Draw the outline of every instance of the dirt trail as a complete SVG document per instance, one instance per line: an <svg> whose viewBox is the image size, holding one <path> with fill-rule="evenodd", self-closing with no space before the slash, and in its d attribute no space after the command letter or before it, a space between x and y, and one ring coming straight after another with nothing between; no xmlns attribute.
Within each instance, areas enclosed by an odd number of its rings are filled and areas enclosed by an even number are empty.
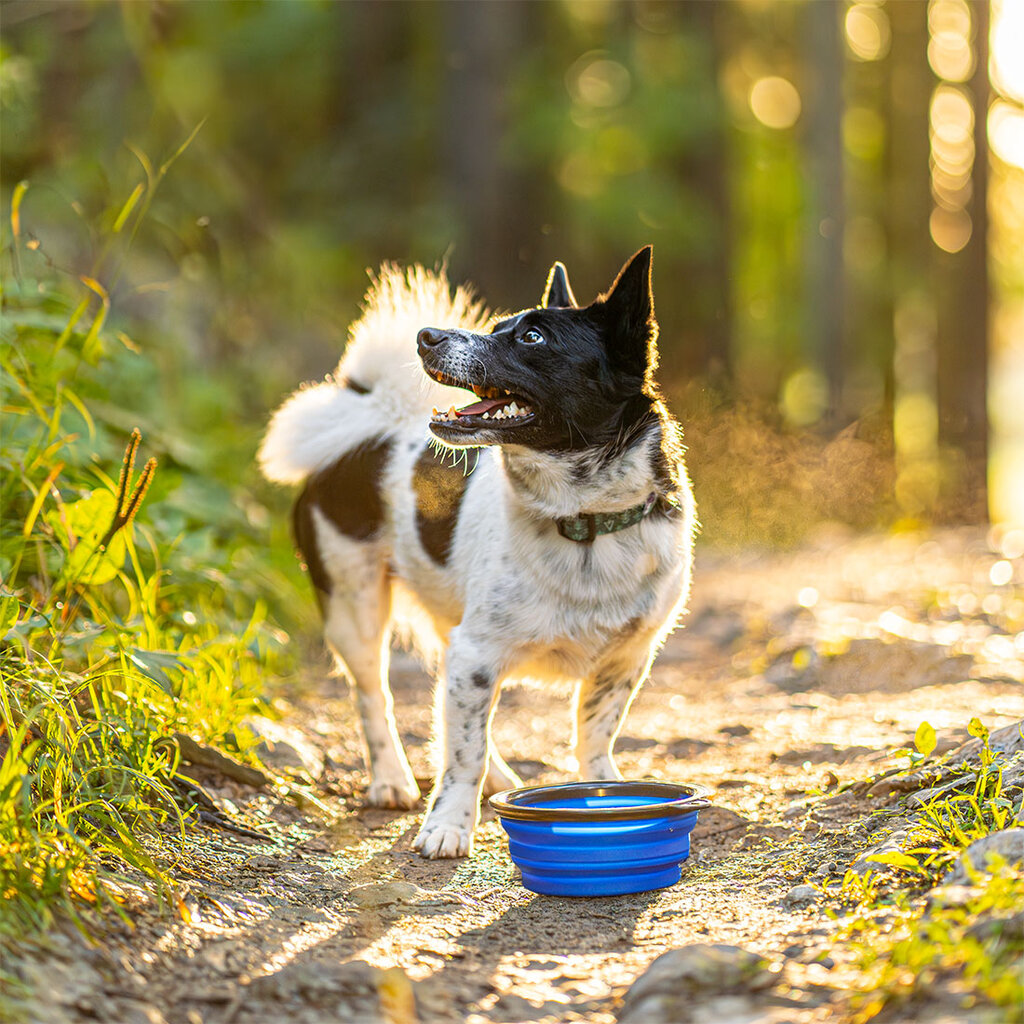
<svg viewBox="0 0 1024 1024"><path fill-rule="evenodd" d="M840 876L877 838L889 800L834 797L840 785L903 763L889 751L910 742L922 719L935 726L941 748L961 742L975 714L993 729L1024 717L1024 567L978 530L934 536L828 540L789 556L700 557L688 626L670 639L617 744L623 774L702 783L713 788L715 808L700 815L692 857L678 886L637 896L576 900L535 896L520 886L498 823L486 813L471 860L425 862L410 850L420 814L362 810L359 798L364 779L352 706L343 684L327 679L292 697L275 756L311 770L323 809L207 775L202 780L227 811L273 839L267 842L221 830L202 831L177 868L190 922L142 913L136 930L116 932L100 950L61 936L47 953L33 952L22 969L39 987L37 1019L53 1024L87 1019L135 1024L293 1024L326 1021L614 1022L625 990L661 952L694 943L725 943L769 955L783 967L788 995L756 1004L734 998L730 1020L824 1021L843 989L859 984L853 966L827 957L835 924L792 890L802 882ZM504 694L494 730L501 750L523 776L537 783L570 779L569 718L566 696L517 688ZM428 776L429 685L410 659L399 657L393 672L400 723L417 775Z"/></svg>

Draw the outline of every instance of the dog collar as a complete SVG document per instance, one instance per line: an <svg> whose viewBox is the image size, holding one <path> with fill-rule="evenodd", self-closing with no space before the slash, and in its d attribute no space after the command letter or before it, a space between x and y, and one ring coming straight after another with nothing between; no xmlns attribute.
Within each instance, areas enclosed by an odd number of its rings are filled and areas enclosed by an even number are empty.
<svg viewBox="0 0 1024 1024"><path fill-rule="evenodd" d="M672 502L652 492L643 503L612 513L583 513L576 516L555 519L559 534L565 538L580 543L591 544L598 535L616 532L627 528L639 522L649 514L657 504L664 504L670 509L678 509Z"/></svg>

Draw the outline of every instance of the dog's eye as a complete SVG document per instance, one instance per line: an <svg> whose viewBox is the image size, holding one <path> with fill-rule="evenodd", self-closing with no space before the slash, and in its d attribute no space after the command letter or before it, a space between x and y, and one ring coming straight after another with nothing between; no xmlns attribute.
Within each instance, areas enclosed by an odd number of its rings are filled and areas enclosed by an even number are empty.
<svg viewBox="0 0 1024 1024"><path fill-rule="evenodd" d="M535 344L544 343L546 339L542 333L535 328L530 328L520 336L520 341L530 344Z"/></svg>

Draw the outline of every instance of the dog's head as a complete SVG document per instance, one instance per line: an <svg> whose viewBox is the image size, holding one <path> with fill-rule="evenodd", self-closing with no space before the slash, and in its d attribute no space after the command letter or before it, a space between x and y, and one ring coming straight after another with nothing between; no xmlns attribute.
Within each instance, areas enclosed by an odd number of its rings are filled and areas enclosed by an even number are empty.
<svg viewBox="0 0 1024 1024"><path fill-rule="evenodd" d="M488 334L478 334L459 329L424 328L418 335L419 352L426 374L443 383L474 391L480 400L463 408L434 414L429 429L445 443L456 446L513 444L552 451L575 450L611 442L650 408L655 396L652 375L657 361L657 332L651 288L651 246L637 252L619 273L609 291L584 308L576 304L564 265L556 263L550 272L541 305L496 321Z"/></svg>

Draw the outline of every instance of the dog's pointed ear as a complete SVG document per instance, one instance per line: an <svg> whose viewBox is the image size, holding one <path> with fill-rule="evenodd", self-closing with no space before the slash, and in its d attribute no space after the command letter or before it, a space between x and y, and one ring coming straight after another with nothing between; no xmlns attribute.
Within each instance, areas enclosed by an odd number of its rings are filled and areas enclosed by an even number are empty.
<svg viewBox="0 0 1024 1024"><path fill-rule="evenodd" d="M569 282L566 267L558 260L553 265L549 273L540 305L543 308L577 308L577 303Z"/></svg>
<svg viewBox="0 0 1024 1024"><path fill-rule="evenodd" d="M649 244L637 252L621 270L611 288L603 298L604 306L612 321L612 354L618 356L624 365L643 374L652 369L657 358L656 344L658 327L655 317L651 279L652 248Z"/></svg>

